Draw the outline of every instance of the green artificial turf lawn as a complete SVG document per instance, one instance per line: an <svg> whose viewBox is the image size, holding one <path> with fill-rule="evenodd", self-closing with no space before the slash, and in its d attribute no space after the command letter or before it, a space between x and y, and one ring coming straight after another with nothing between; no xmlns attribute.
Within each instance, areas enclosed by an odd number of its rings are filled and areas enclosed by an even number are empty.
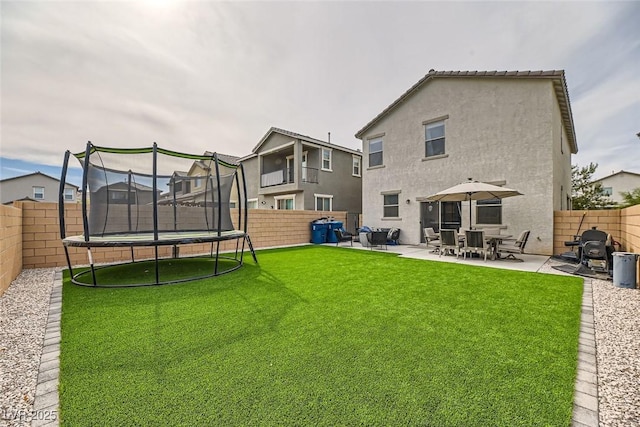
<svg viewBox="0 0 640 427"><path fill-rule="evenodd" d="M62 425L297 425L564 426L570 424L577 356L582 279L400 258L392 254L327 247L303 247L258 252L259 267L247 258L244 268L230 274L201 281L156 287L101 289L78 287L65 280L63 291L60 398Z"/></svg>

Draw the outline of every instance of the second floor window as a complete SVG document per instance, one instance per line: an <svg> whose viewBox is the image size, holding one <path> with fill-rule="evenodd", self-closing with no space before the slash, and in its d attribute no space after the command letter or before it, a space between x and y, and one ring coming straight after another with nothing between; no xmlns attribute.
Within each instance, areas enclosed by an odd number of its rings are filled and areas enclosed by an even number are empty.
<svg viewBox="0 0 640 427"><path fill-rule="evenodd" d="M376 138L369 140L369 167L380 166L378 165L383 165L383 140L380 136L380 138Z"/></svg>
<svg viewBox="0 0 640 427"><path fill-rule="evenodd" d="M443 120L431 123L425 125L425 157L437 156L438 155L445 155L445 124Z"/></svg>
<svg viewBox="0 0 640 427"><path fill-rule="evenodd" d="M324 170L331 171L332 169L332 150L330 149L323 148L322 151L322 169Z"/></svg>
<svg viewBox="0 0 640 427"><path fill-rule="evenodd" d="M36 200L43 200L44 198L44 191L45 191L44 187L36 186L34 186L33 189L33 198Z"/></svg>
<svg viewBox="0 0 640 427"><path fill-rule="evenodd" d="M612 187L602 187L602 194L606 196L611 196L613 191L612 192Z"/></svg>
<svg viewBox="0 0 640 427"><path fill-rule="evenodd" d="M352 175L357 177L361 176L361 171L360 173L361 165L361 160L359 156L353 156L352 171Z"/></svg>

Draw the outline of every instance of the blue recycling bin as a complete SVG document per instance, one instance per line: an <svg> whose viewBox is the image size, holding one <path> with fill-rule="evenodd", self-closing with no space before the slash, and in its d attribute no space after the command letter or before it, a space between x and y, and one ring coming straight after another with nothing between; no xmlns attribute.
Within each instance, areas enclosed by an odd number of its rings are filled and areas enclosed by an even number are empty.
<svg viewBox="0 0 640 427"><path fill-rule="evenodd" d="M312 222L311 225L311 242L314 244L321 244L327 242L327 236L328 224L323 222Z"/></svg>
<svg viewBox="0 0 640 427"><path fill-rule="evenodd" d="M334 230L343 228L343 223L339 221L331 221L327 223L328 228L327 233L327 243L338 243L338 240Z"/></svg>

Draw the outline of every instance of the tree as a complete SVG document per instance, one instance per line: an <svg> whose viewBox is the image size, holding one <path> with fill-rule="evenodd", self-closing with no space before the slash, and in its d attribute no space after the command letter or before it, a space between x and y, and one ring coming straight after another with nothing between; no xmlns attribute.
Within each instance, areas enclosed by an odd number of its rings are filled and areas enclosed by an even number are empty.
<svg viewBox="0 0 640 427"><path fill-rule="evenodd" d="M593 183L592 177L596 170L598 165L597 163L591 163L587 166L581 168L577 165L572 165L572 208L576 210L601 209L609 207L615 204L610 200L608 196L603 193L603 188L601 183Z"/></svg>
<svg viewBox="0 0 640 427"><path fill-rule="evenodd" d="M627 207L635 205L640 204L640 187L638 187L629 192L623 192L619 193L622 195L624 202L623 200L623 205L620 207Z"/></svg>

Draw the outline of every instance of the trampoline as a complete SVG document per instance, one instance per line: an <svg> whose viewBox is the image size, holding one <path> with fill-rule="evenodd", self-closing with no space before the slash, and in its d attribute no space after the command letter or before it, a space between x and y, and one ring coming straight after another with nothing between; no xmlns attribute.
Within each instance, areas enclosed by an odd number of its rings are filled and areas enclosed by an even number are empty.
<svg viewBox="0 0 640 427"><path fill-rule="evenodd" d="M73 154L66 150L60 183L59 204L60 233L72 282L77 285L98 287L141 286L177 283L221 275L239 269L243 264L244 253L247 248L257 264L257 258L247 231L247 193L243 166L228 160L226 156L207 152L203 155L192 155L159 148L156 143L147 148L112 148L95 146L89 141L84 152ZM69 162L72 155L78 159L83 169L81 209L83 234L66 236L64 190ZM140 283L108 283L97 279L109 274L108 269L127 264L150 263L156 267L151 279ZM192 275L175 278L159 265L167 259L178 261L185 258L201 258L210 260L210 271L193 271ZM131 248L127 259L99 266L94 263L92 248ZM74 268L69 251L72 247L86 248L89 268ZM152 257L136 257L134 248L152 247ZM171 255L160 255L159 247L171 246ZM232 218L231 209L237 209L235 224ZM185 248L188 255L180 257L181 248ZM204 244L209 246L206 252L202 250ZM221 250L221 245L226 243L226 250ZM101 269L101 276L95 273Z"/></svg>

